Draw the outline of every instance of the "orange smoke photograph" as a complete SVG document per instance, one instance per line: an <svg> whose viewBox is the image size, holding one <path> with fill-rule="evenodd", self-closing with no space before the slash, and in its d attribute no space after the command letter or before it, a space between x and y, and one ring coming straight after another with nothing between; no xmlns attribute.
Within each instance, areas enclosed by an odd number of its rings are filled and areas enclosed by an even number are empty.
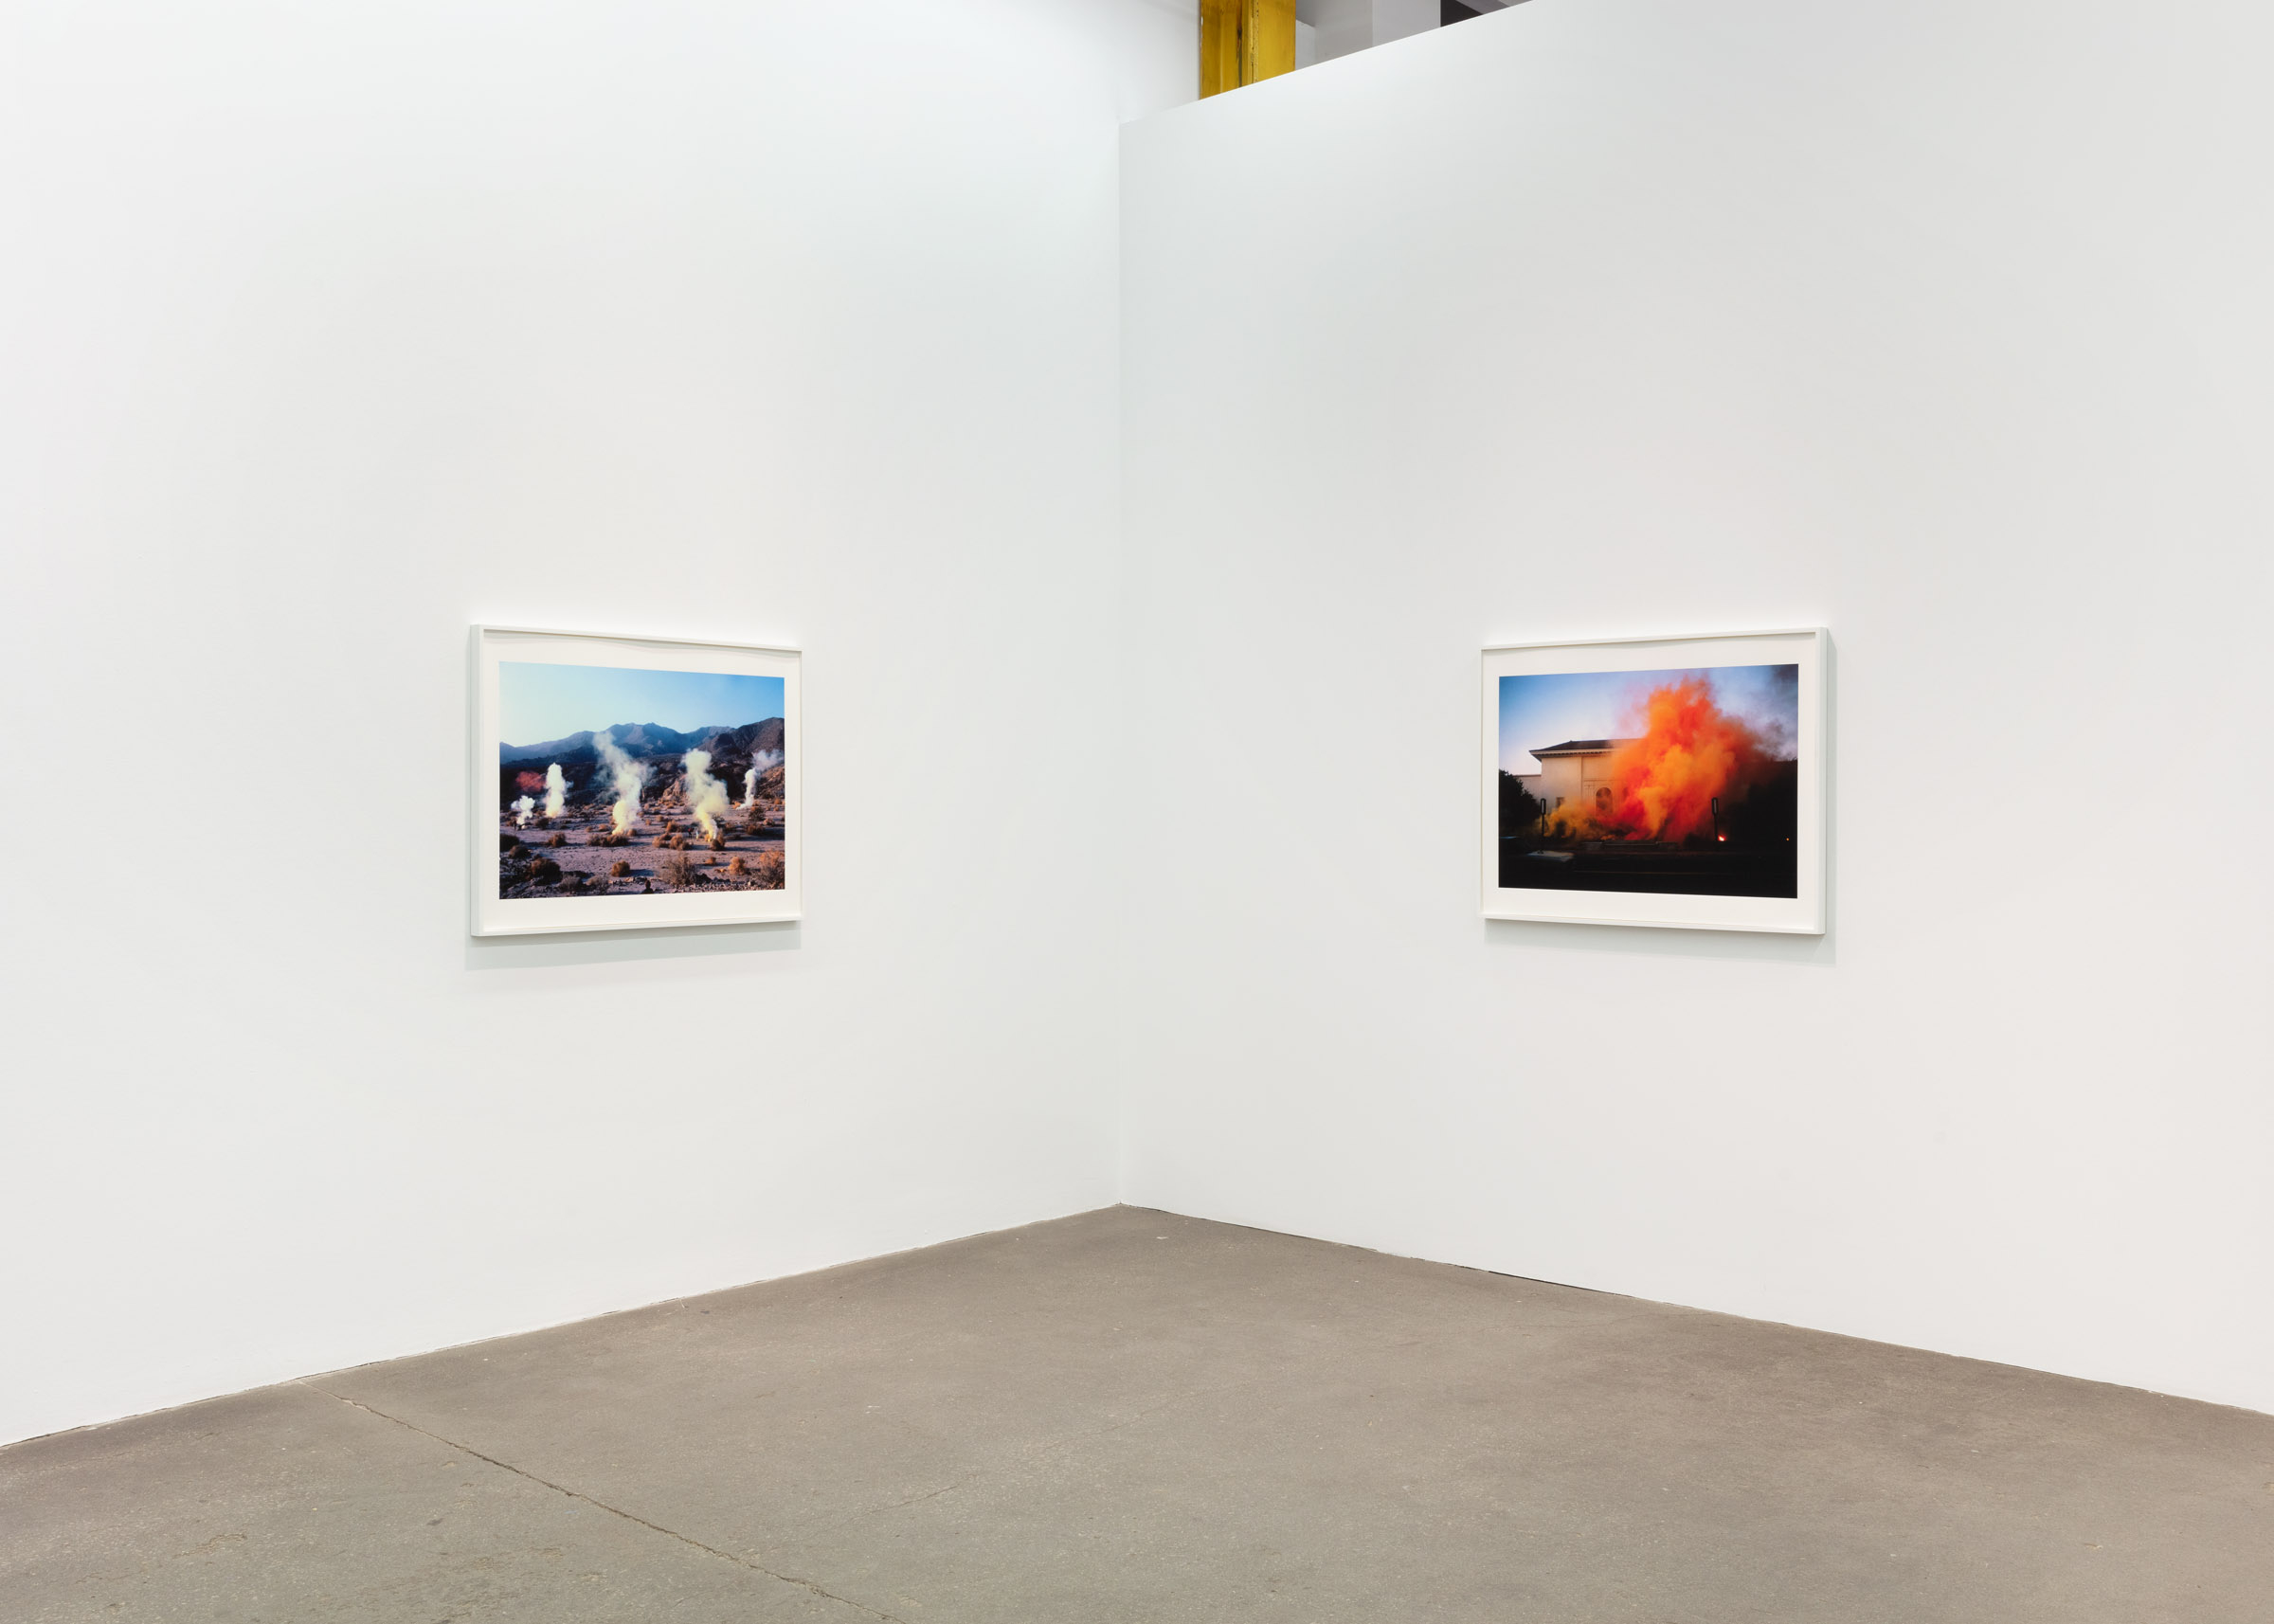
<svg viewBox="0 0 2274 1624"><path fill-rule="evenodd" d="M1794 898L1797 893L1798 666L1784 664L1671 670L1505 676L1499 679L1499 883L1502 888Z"/></svg>

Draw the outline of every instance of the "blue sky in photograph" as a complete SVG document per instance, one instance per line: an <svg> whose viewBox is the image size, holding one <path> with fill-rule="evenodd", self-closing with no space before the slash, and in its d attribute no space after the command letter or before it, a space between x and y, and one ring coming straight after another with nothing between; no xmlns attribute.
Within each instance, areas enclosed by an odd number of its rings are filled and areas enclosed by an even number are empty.
<svg viewBox="0 0 2274 1624"><path fill-rule="evenodd" d="M1787 664L1502 677L1499 689L1499 760L1502 770L1527 775L1542 769L1531 749L1579 738L1633 737L1640 734L1642 704L1652 690L1691 676L1708 679L1718 707L1752 726L1778 757L1793 758L1797 729L1797 666Z"/></svg>
<svg viewBox="0 0 2274 1624"><path fill-rule="evenodd" d="M653 723L685 733L709 726L736 727L783 714L784 684L782 677L503 661L498 665L498 715L499 744L532 745L620 724Z"/></svg>

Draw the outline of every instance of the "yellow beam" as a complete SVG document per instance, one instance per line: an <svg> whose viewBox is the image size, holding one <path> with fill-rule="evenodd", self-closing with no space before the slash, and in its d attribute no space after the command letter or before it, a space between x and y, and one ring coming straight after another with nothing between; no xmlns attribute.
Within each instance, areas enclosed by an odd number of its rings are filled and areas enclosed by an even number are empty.
<svg viewBox="0 0 2274 1624"><path fill-rule="evenodd" d="M1296 27L1296 0L1246 0L1242 18L1243 84L1293 71L1295 64Z"/></svg>
<svg viewBox="0 0 2274 1624"><path fill-rule="evenodd" d="M1200 0L1200 96L1206 97L1293 70L1295 63L1295 0Z"/></svg>
<svg viewBox="0 0 2274 1624"><path fill-rule="evenodd" d="M1200 47L1200 95L1203 99L1240 85L1239 21L1248 0L1201 0Z"/></svg>

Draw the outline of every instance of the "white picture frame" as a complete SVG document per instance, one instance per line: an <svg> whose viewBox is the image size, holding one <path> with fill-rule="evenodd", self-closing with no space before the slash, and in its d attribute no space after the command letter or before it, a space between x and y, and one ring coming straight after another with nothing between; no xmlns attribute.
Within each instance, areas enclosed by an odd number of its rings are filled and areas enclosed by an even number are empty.
<svg viewBox="0 0 2274 1624"><path fill-rule="evenodd" d="M1480 816L1482 911L1488 919L1822 935L1827 927L1829 631L1812 629L1497 644L1482 651ZM1778 841L1791 846L1789 885Z"/></svg>
<svg viewBox="0 0 2274 1624"><path fill-rule="evenodd" d="M470 629L470 933L481 937L787 922L802 917L802 746L800 651L788 646L481 624ZM778 709L778 727L754 713ZM613 708L659 713L612 715Z"/></svg>

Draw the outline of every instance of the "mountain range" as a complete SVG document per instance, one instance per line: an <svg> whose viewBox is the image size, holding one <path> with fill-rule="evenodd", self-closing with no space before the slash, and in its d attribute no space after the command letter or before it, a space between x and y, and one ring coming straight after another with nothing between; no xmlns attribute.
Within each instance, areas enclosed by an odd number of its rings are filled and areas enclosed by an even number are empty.
<svg viewBox="0 0 2274 1624"><path fill-rule="evenodd" d="M701 728L693 732L680 732L657 723L617 724L604 730L625 753L635 759L647 759L665 754L679 754L690 749L707 748L709 741L721 735L745 731L721 727ZM585 731L558 739L527 745L500 744L500 763L543 759L553 760L581 749L591 750L596 731ZM767 722L748 724L747 728L765 728L770 723L779 732L781 718L771 718Z"/></svg>
<svg viewBox="0 0 2274 1624"><path fill-rule="evenodd" d="M628 756L650 766L650 785L659 787L679 772L687 749L706 749L712 757L710 771L729 784L731 793L740 798L744 773L761 758L773 757L770 767L761 774L761 793L780 794L785 731L784 718L774 717L734 728L710 727L684 733L657 724L617 724L602 731ZM509 805L517 795L531 791L522 777L541 778L547 765L557 763L562 768L573 802L604 799L605 793L597 781L598 757L592 730L531 746L500 746L500 806Z"/></svg>

